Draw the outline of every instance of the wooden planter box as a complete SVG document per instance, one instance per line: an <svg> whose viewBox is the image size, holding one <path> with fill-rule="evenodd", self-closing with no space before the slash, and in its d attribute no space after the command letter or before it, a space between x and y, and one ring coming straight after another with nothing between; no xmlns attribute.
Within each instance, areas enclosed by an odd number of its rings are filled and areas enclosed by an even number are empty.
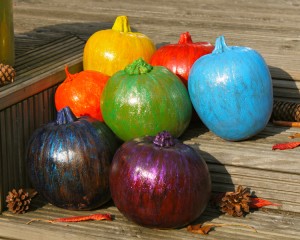
<svg viewBox="0 0 300 240"><path fill-rule="evenodd" d="M82 70L82 54L84 41L76 37L67 37L52 42L30 51L23 55L17 56L15 67L17 74L15 82L0 88L0 133L1 137L0 142L0 214L3 210L5 205L5 197L10 189L17 188L22 188L30 186L26 173L25 152L27 142L34 130L42 124L53 120L55 116L56 112L54 104L54 94L57 87L65 78L64 66L68 65L70 72L77 72Z"/></svg>

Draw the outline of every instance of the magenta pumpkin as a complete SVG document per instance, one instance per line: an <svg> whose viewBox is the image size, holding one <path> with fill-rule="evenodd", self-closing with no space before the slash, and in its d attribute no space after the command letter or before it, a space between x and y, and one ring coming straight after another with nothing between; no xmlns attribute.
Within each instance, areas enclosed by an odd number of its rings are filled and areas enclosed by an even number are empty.
<svg viewBox="0 0 300 240"><path fill-rule="evenodd" d="M207 166L203 158L191 147L174 138L168 132L162 131L155 136L149 136L125 142L117 151L114 156L111 167L110 176L110 190L115 204L121 213L134 222L140 225L152 228L159 228L164 229L181 227L190 223L199 217L204 210L209 200L211 191L211 183L210 174Z"/></svg>

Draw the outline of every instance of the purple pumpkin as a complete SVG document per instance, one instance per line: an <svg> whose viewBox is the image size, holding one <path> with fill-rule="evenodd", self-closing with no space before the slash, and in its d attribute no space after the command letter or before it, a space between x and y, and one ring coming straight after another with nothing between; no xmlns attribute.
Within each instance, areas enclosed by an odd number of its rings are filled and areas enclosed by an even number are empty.
<svg viewBox="0 0 300 240"><path fill-rule="evenodd" d="M178 139L173 139L169 132L164 131L155 136L148 136L132 140L124 143L117 151L114 156L111 167L110 176L110 187L113 201L121 213L134 222L143 226L154 228L160 228L164 229L181 227L186 225L199 217L204 210L209 200L211 191L211 184L210 175L206 164L202 157L191 147L182 143Z"/></svg>
<svg viewBox="0 0 300 240"><path fill-rule="evenodd" d="M103 123L93 118L87 117L76 118L68 106L57 113L57 121L46 124L35 130L29 141L27 149L27 159L29 176L34 187L44 198L57 207L73 210L90 210L98 207L110 200L109 182L109 171L114 152L117 148L117 142L115 137L111 130Z"/></svg>

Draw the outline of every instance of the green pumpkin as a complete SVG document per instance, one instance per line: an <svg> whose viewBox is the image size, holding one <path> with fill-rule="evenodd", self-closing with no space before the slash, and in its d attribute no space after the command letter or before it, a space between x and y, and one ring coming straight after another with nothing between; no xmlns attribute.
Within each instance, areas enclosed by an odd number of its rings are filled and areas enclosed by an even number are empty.
<svg viewBox="0 0 300 240"><path fill-rule="evenodd" d="M192 105L187 90L184 85L177 76L166 68L161 66L152 66L148 64L141 58L129 65L123 70L117 72L109 79L102 93L101 102L101 107L103 118L105 122L119 138L125 141L138 137L149 135L153 136L159 132L165 130L169 131L174 137L179 137L187 128L191 119L192 113Z"/></svg>

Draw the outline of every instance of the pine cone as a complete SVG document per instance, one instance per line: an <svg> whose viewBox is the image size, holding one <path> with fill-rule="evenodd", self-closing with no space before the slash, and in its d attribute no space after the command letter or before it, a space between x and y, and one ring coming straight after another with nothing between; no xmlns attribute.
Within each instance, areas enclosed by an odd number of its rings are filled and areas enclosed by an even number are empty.
<svg viewBox="0 0 300 240"><path fill-rule="evenodd" d="M220 204L219 202L220 210L224 213L226 213L232 216L237 217L243 216L245 213L249 213L249 203L251 202L250 195L250 189L248 188L243 188L240 184L237 188L236 192L226 192L224 197L222 198Z"/></svg>
<svg viewBox="0 0 300 240"><path fill-rule="evenodd" d="M16 72L12 66L8 65L7 65L0 63L0 86L2 86L9 83L13 82L16 75Z"/></svg>
<svg viewBox="0 0 300 240"><path fill-rule="evenodd" d="M273 107L272 118L274 120L288 121L295 122L300 122L300 104L295 102L288 102L278 101L274 101Z"/></svg>
<svg viewBox="0 0 300 240"><path fill-rule="evenodd" d="M30 206L31 198L37 193L35 192L33 196L32 196L27 192L22 189L19 189L18 191L15 189L11 190L13 191L9 191L7 196L6 197L7 206L9 211L20 214L25 213L29 208L29 204Z"/></svg>

